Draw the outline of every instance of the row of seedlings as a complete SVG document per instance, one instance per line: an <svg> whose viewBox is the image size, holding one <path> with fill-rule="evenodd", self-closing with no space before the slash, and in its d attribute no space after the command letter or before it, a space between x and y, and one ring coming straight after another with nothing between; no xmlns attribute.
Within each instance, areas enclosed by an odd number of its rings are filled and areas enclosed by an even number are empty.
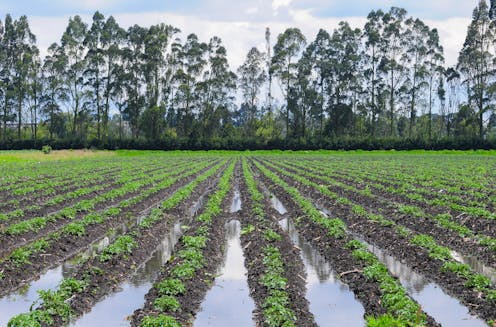
<svg viewBox="0 0 496 327"><path fill-rule="evenodd" d="M94 192L116 187L132 181L137 174L144 173L150 174L161 169L157 162L142 164L135 168L136 162L124 163L117 169L112 166L103 172L95 172L89 166L87 171L79 173L76 177L71 179L65 186L49 189L44 192L36 192L36 197L32 194L26 197L15 196L12 200L4 202L7 204L10 202L10 207L6 205L1 208L3 212L0 216L0 227L5 227L5 221L12 223L13 217L17 220L25 216L46 215L72 203L76 200L82 200L91 197ZM12 209L9 212L8 208Z"/></svg>
<svg viewBox="0 0 496 327"><path fill-rule="evenodd" d="M117 205L119 202L124 201L140 194L148 188L152 188L154 184L159 183L172 175L181 173L185 171L184 167L180 166L174 167L158 171L151 175L146 172L141 172L135 175L119 188L106 188L104 192L98 194L92 198L79 201L58 211L44 216L34 217L0 229L0 235L3 236L0 240L0 257L11 250L13 246L18 246L39 238L47 233L62 227L69 222L78 220L85 215L90 214L103 209ZM194 168L194 163L189 165Z"/></svg>
<svg viewBox="0 0 496 327"><path fill-rule="evenodd" d="M309 180L303 177L279 168L272 164L265 162L269 167L281 174L288 183L293 184L314 199L325 199L327 206L331 206L333 211L345 220L350 230L362 236L369 242L389 251L402 261L406 261L409 265L422 274L434 280L462 301L470 311L478 315L489 322L495 319L496 306L494 286L488 277L474 272L468 265L457 262L451 255L451 250L438 245L436 241L428 235L415 233L401 225L378 214L368 212L364 207L338 195L332 192L325 186ZM428 251L432 248L440 251Z"/></svg>
<svg viewBox="0 0 496 327"><path fill-rule="evenodd" d="M448 246L466 255L473 255L486 264L490 266L496 266L496 238L483 234L477 234L467 227L460 224L453 220L451 215L446 213L434 215L430 214L421 208L413 205L406 205L396 202L389 197L376 195L367 190L358 190L353 186L337 181L329 176L330 171L323 167L315 168L309 165L304 168L298 164L291 165L278 162L276 165L288 171L301 175L318 184L324 183L329 190L344 197L350 198L366 207L371 205L381 210L381 214L389 217L397 223L402 225L419 233L424 233L438 239L443 245Z"/></svg>
<svg viewBox="0 0 496 327"><path fill-rule="evenodd" d="M469 181L465 178L458 178L459 174L453 172L453 174L446 173L447 166L446 162L441 166L445 171L440 175L431 173L432 167L420 169L412 167L406 172L404 167L397 170L386 170L382 167L374 166L374 169L367 169L363 167L358 167L346 173L341 171L343 176L350 179L364 178L368 181L373 181L377 189L386 190L391 193L401 195L413 200L450 210L453 214L457 215L462 213L470 216L474 219L486 218L490 221L495 219L496 215L487 208L488 204L493 209L496 202L496 197L491 187L485 188L480 186L472 181L478 176L472 172L478 169L470 170L466 167L464 169L471 172ZM456 175L456 179L446 184L438 183L438 180L441 175ZM421 171L422 177L423 182L417 183L418 178L412 177L418 169ZM394 175L389 172L394 171Z"/></svg>
<svg viewBox="0 0 496 327"><path fill-rule="evenodd" d="M300 233L311 243L315 246L328 261L333 262L333 266L342 281L347 284L364 306L368 326L413 326L436 325L435 321L424 313L419 305L412 299L408 295L397 279L391 275L384 264L380 263L376 256L359 245L354 237L347 232L345 222L339 218L328 218L315 208L314 204L301 194L297 188L291 186L276 174L257 162L253 163L263 175L262 179L274 186L273 190L297 218L293 221Z"/></svg>
<svg viewBox="0 0 496 327"><path fill-rule="evenodd" d="M241 240L245 255L245 265L248 269L248 281L252 297L255 301L256 307L255 317L258 325L271 327L282 326L316 326L313 315L309 311L309 304L305 297L305 273L298 249L293 246L287 233L282 232L278 222L267 216L270 205L258 187L252 172L244 158L243 161L243 171L244 181L242 191L243 203L247 203L242 220Z"/></svg>
<svg viewBox="0 0 496 327"><path fill-rule="evenodd" d="M159 277L145 297L146 301L143 308L136 310L132 317L131 326L178 326L190 324L195 314L198 310L201 302L214 280L216 271L223 259L222 252L224 245L224 239L225 229L219 226L223 226L226 219L224 210L229 200L228 193L232 192L231 183L236 161L232 160L220 179L216 190L209 198L201 214L188 226L188 230L181 237L176 248L175 253L163 267Z"/></svg>
<svg viewBox="0 0 496 327"><path fill-rule="evenodd" d="M110 230L124 224L136 225L135 215L149 207L154 203L173 192L191 179L197 174L205 170L209 163L205 163L190 167L183 167L152 187L146 189L134 197L124 200L113 206L104 210L91 213L79 220L70 223L58 230L53 231L33 242L15 249L0 262L0 268L3 272L0 276L0 295L11 292L27 282L37 277L43 271L59 264L76 255L101 238ZM218 169L223 163L219 163L211 169Z"/></svg>
<svg viewBox="0 0 496 327"><path fill-rule="evenodd" d="M84 261L74 272L72 277L64 278L56 290L41 291L39 301L31 307L38 306L31 311L14 317L9 321L9 326L58 326L67 324L71 320L90 310L95 303L106 295L116 290L121 282L130 277L136 269L146 261L150 254L160 243L167 232L175 223L178 217L167 214L188 198L199 187L208 185L208 180L217 173L226 162L222 163L208 170L164 200L159 205L150 210L146 217L135 226L117 238L97 255Z"/></svg>

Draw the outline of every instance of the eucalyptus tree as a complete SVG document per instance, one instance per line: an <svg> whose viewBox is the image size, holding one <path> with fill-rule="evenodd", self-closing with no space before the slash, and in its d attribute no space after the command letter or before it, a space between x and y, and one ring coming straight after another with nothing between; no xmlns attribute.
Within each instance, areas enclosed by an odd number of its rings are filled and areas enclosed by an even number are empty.
<svg viewBox="0 0 496 327"><path fill-rule="evenodd" d="M145 48L144 40L147 33L147 29L134 24L127 30L126 37L125 46L122 53L122 59L124 66L122 73L125 74L125 78L121 79L125 85L127 97L127 102L124 113L129 122L133 138L138 138L140 131L140 117L146 104L145 97L142 91L142 86L145 82L144 71L144 46Z"/></svg>
<svg viewBox="0 0 496 327"><path fill-rule="evenodd" d="M21 139L21 128L23 123L23 119L25 103L29 95L29 89L28 78L33 60L38 54L38 50L35 45L36 39L30 29L28 21L26 16L22 16L17 20L13 20L11 16L7 15L5 19L5 24L2 29L2 67L1 71L2 79L3 107L3 131L5 140L7 128L7 122L17 118L17 138Z"/></svg>
<svg viewBox="0 0 496 327"><path fill-rule="evenodd" d="M59 58L65 67L63 76L64 80L66 96L67 101L72 113L72 121L71 132L73 137L77 136L79 131L79 137L82 137L82 132L83 120L87 115L81 115L83 110L83 105L87 96L84 83L84 74L86 67L85 59L87 50L84 42L87 35L87 24L83 22L80 16L75 16L70 19L67 27L61 39L61 53Z"/></svg>
<svg viewBox="0 0 496 327"><path fill-rule="evenodd" d="M29 63L29 70L27 78L28 92L28 100L30 117L31 125L31 134L33 139L37 140L38 122L39 117L41 101L43 94L44 89L42 70L42 62L37 48L33 48L32 51L31 60Z"/></svg>
<svg viewBox="0 0 496 327"><path fill-rule="evenodd" d="M407 57L405 49L406 45L405 30L405 24L406 10L396 7L392 7L389 11L382 16L383 32L382 36L383 40L381 43L383 54L379 68L382 73L387 85L389 105L389 135L393 137L394 131L394 121L395 121L397 98L401 98L402 94L402 88L406 78L406 69Z"/></svg>
<svg viewBox="0 0 496 327"><path fill-rule="evenodd" d="M201 111L199 117L202 124L203 137L213 137L218 132L223 122L228 120L228 114L230 106L233 102L236 88L236 75L230 70L227 58L227 53L226 49L222 44L221 38L213 37L209 42L207 50L207 65L204 74L204 78L198 85L199 92L202 97L200 104Z"/></svg>
<svg viewBox="0 0 496 327"><path fill-rule="evenodd" d="M333 49L331 45L331 36L327 31L320 29L315 39L306 49L303 58L306 58L307 62L312 64L311 73L309 73L307 77L315 86L316 96L313 108L314 116L318 122L319 136L323 135L325 112L326 99L328 99L327 93L326 91L330 84L331 62L329 59L331 57Z"/></svg>
<svg viewBox="0 0 496 327"><path fill-rule="evenodd" d="M436 89L435 83L439 83L440 78L444 75L444 61L445 63L444 55L444 51L439 39L439 35L437 29L433 29L429 31L427 41L427 50L428 48L427 57L426 67L427 75L427 81L429 90L428 103L428 115L429 119L428 124L428 133L429 141L432 137L432 122L433 110L434 92Z"/></svg>
<svg viewBox="0 0 496 327"><path fill-rule="evenodd" d="M67 93L65 92L63 76L65 68L65 60L62 48L57 43L53 43L48 49L48 53L44 60L43 67L43 77L44 91L41 98L41 109L43 114L48 117L49 125L49 131L50 139L53 139L54 133L58 130L57 125L61 112L61 108L58 100L65 100Z"/></svg>
<svg viewBox="0 0 496 327"><path fill-rule="evenodd" d="M243 64L238 69L238 75L239 87L243 95L244 101L248 106L248 120L247 124L251 124L257 116L257 110L258 96L262 87L267 80L267 75L265 69L265 54L260 52L256 47L252 47L249 51Z"/></svg>
<svg viewBox="0 0 496 327"><path fill-rule="evenodd" d="M6 74L6 65L7 59L5 51L4 42L5 42L4 35L4 26L2 21L0 19L0 47L3 51L0 51L0 106L3 110L0 110L0 121L4 121L3 115L3 111L6 107L3 104L5 100L6 91L6 87L7 83L5 82L4 78ZM3 127L1 122L0 125L0 138L3 138Z"/></svg>
<svg viewBox="0 0 496 327"><path fill-rule="evenodd" d="M178 79L178 72L181 67L181 62L180 55L181 57L182 46L180 37L176 37L171 43L170 50L166 58L166 70L162 80L164 80L163 87L164 102L167 110L166 117L166 125L170 130L172 132L177 134L178 114L176 106L176 99L175 97L178 91L179 82Z"/></svg>
<svg viewBox="0 0 496 327"><path fill-rule="evenodd" d="M103 115L103 119L102 123L103 127L103 135L105 138L108 134L108 126L110 106L111 101L117 103L121 97L117 96L120 95L119 76L123 76L122 65L122 48L126 35L126 31L118 25L118 24L112 15L106 21L102 29L101 42L105 67L104 86L104 91L103 95L104 99ZM120 134L122 131L122 121L120 121ZM122 113L120 117L122 120Z"/></svg>
<svg viewBox="0 0 496 327"><path fill-rule="evenodd" d="M494 41L494 27L489 16L489 9L485 0L481 0L473 11L472 20L468 28L467 35L458 59L458 68L464 76L468 94L468 105L475 111L477 118L478 133L480 138L484 138L484 115L491 110L490 99L490 85L492 72L494 68L494 56L491 52L491 47Z"/></svg>
<svg viewBox="0 0 496 327"><path fill-rule="evenodd" d="M407 28L405 35L407 47L406 50L408 58L409 69L409 73L407 81L407 85L410 98L409 103L409 137L412 137L413 129L417 115L418 98L422 95L422 91L427 85L426 79L428 74L427 69L427 63L430 51L435 51L429 48L427 43L431 33L430 29L421 19L408 18L405 23Z"/></svg>
<svg viewBox="0 0 496 327"><path fill-rule="evenodd" d="M298 28L289 28L280 34L274 47L274 53L272 59L272 65L271 69L281 82L281 89L286 100L286 111L285 115L286 135L286 139L289 137L289 125L290 119L289 115L291 103L291 91L297 82L298 59L303 51L306 44L306 38Z"/></svg>
<svg viewBox="0 0 496 327"><path fill-rule="evenodd" d="M87 48L87 51L85 59L86 63L86 69L84 73L85 77L85 84L92 89L91 96L87 99L89 104L95 108L97 128L97 139L101 140L101 125L103 113L103 106L102 101L104 90L104 84L103 80L105 67L103 44L103 31L105 23L105 16L98 11L94 13L91 26L87 32L84 40L84 44Z"/></svg>
<svg viewBox="0 0 496 327"><path fill-rule="evenodd" d="M13 113L14 99L13 95L14 91L13 82L13 78L15 51L14 43L15 31L13 19L8 13L5 18L5 22L1 29L2 43L2 51L0 51L1 67L1 80L0 80L2 92L2 119L3 129L2 138L4 141L7 137L7 123L13 119Z"/></svg>
<svg viewBox="0 0 496 327"><path fill-rule="evenodd" d="M183 136L187 136L193 131L194 119L199 112L193 109L199 107L199 94L196 92L198 83L203 75L207 62L207 55L208 45L199 41L198 37L194 34L190 34L185 41L180 50L178 56L180 63L180 67L177 71L175 78L177 85L177 90L174 98L178 111L178 122L179 130Z"/></svg>
<svg viewBox="0 0 496 327"><path fill-rule="evenodd" d="M446 98L447 98L445 118L446 134L449 138L452 134L452 130L454 118L460 106L460 102L461 76L459 72L455 68L457 67L450 67L444 71L446 82Z"/></svg>
<svg viewBox="0 0 496 327"><path fill-rule="evenodd" d="M297 82L291 93L292 93L290 110L293 115L292 125L293 129L292 135L297 138L301 137L306 138L308 135L308 122L312 120L311 118L323 119L322 104L322 96L319 92L320 88L318 83L318 79L314 77L314 58L312 57L313 51L309 46L298 62ZM322 136L322 129L319 129L319 136Z"/></svg>
<svg viewBox="0 0 496 327"><path fill-rule="evenodd" d="M334 32L331 39L331 46L332 50L331 57L332 63L330 67L333 80L328 89L330 98L329 105L329 113L331 126L336 135L343 135L347 129L351 129L353 121L354 110L356 107L361 86L360 74L357 74L361 59L361 35L362 33L360 29L352 29L347 22L340 22L339 26Z"/></svg>
<svg viewBox="0 0 496 327"><path fill-rule="evenodd" d="M162 23L163 24L153 25L148 29L144 39L144 68L146 87L147 102L149 107L154 107L160 105L163 77L163 73L165 69L166 58L169 45L175 34L179 33L178 29Z"/></svg>
<svg viewBox="0 0 496 327"><path fill-rule="evenodd" d="M382 36L384 32L384 27L383 18L385 14L382 10L370 12L367 17L367 21L365 25L363 34L365 50L363 58L364 62L364 76L366 80L366 85L369 92L367 103L370 114L370 127L371 135L375 136L377 128L379 116L385 109L383 105L384 101L380 95L384 94L385 82L384 78L380 72L383 54L386 48L384 44L385 40Z"/></svg>

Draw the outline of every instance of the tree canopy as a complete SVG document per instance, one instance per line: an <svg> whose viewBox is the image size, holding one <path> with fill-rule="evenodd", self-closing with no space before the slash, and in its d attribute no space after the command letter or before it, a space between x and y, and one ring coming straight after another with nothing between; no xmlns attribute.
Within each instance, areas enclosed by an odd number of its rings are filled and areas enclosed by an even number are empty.
<svg viewBox="0 0 496 327"><path fill-rule="evenodd" d="M241 67L229 67L227 50L220 38L214 36L209 40L201 40L193 33L183 38L178 28L162 23L146 27L135 25L124 30L115 19L96 12L89 23L78 16L71 17L59 42L51 45L42 59L26 15L15 19L7 14L0 26L0 140L4 142L15 140L95 140L103 142L111 140L182 140L191 144L204 141L252 139L261 144L278 140L287 144L294 142L311 142L315 144L324 139L367 139L389 138L433 141L445 139L468 138L488 139L496 136L496 71L494 66L496 57L496 2L481 0L475 9L456 66L446 67L439 32L418 18L410 17L405 9L393 7L387 11L377 10L371 11L363 28L354 28L343 20L334 31L320 30L313 40L307 40L298 27L287 28L271 45L270 28L265 31L266 49L250 48ZM274 101L274 93L282 94L282 99Z"/></svg>

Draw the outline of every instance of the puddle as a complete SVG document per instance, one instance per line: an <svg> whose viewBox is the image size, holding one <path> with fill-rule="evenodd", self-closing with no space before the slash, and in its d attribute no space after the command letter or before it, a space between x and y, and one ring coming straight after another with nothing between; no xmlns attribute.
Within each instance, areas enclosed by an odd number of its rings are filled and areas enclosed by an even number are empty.
<svg viewBox="0 0 496 327"><path fill-rule="evenodd" d="M236 189L234 193L234 195L230 208L230 213L234 213L240 211L241 209L241 195L238 189Z"/></svg>
<svg viewBox="0 0 496 327"><path fill-rule="evenodd" d="M205 200L206 194L206 193L202 195L201 195L197 201L188 209L188 213L190 217L192 217L196 216L199 211L203 208Z"/></svg>
<svg viewBox="0 0 496 327"><path fill-rule="evenodd" d="M398 277L400 282L407 291L409 295L419 303L424 311L432 317L439 323L444 326L470 327L483 326L488 326L485 322L477 317L470 314L467 308L463 305L455 298L444 292L440 286L414 271L407 265L398 260L394 257L386 253L381 249L365 242L361 237L352 233L355 238L367 245L369 251L375 254L381 262L385 264L392 275ZM316 208L328 216L331 216L330 211L324 207L316 204ZM469 264L468 259L460 256L461 260L467 260L465 263Z"/></svg>
<svg viewBox="0 0 496 327"><path fill-rule="evenodd" d="M28 312L31 306L38 298L38 290L52 290L56 289L61 280L69 275L73 266L69 264L64 264L48 271L37 280L23 287L17 291L6 296L0 299L0 326L7 326L8 321L16 315Z"/></svg>
<svg viewBox="0 0 496 327"><path fill-rule="evenodd" d="M301 238L292 222L286 218L280 221L281 227L288 232L293 243L301 249L300 253L305 269L307 276L306 284L307 292L306 297L309 302L310 311L314 315L315 321L319 326L326 326L332 321L334 326L359 326L361 327L365 325L364 316L365 311L361 303L356 300L354 294L349 289L347 285L340 282L334 273L330 265L318 251L302 238Z"/></svg>
<svg viewBox="0 0 496 327"><path fill-rule="evenodd" d="M84 327L103 326L130 326L126 318L134 313L135 310L143 306L145 296L152 286L160 271L160 269L169 259L173 249L182 234L181 222L178 222L159 246L153 253L150 259L143 265L138 268L132 278L121 285L118 291L106 297L95 305L90 312L84 315L79 319L73 322L70 326Z"/></svg>
<svg viewBox="0 0 496 327"><path fill-rule="evenodd" d="M249 294L249 289L246 277L247 272L244 266L244 258L240 240L240 221L233 220L226 225L227 249L225 262L219 273L221 274L215 279L213 287L208 291L194 322L194 326L254 326L252 315L255 305Z"/></svg>
<svg viewBox="0 0 496 327"><path fill-rule="evenodd" d="M271 194L270 197L271 203L273 208L281 215L283 215L288 212L284 205L282 203L277 197Z"/></svg>
<svg viewBox="0 0 496 327"><path fill-rule="evenodd" d="M415 272L408 266L392 256L387 254L383 250L365 242L361 238L356 238L367 245L368 249L378 257L381 262L385 264L393 275L399 278L400 283L405 287L411 297L419 303L424 311L435 319L439 323L444 326L470 327L483 326L488 326L484 321L470 314L467 308L463 305L455 298L446 293L435 283L430 281L423 276Z"/></svg>
<svg viewBox="0 0 496 327"><path fill-rule="evenodd" d="M488 277L491 281L493 285L496 285L496 269L487 266L480 262L476 257L472 256L466 256L459 253L455 251L452 251L451 254L454 259L459 262L465 264L469 265L473 271L484 276Z"/></svg>

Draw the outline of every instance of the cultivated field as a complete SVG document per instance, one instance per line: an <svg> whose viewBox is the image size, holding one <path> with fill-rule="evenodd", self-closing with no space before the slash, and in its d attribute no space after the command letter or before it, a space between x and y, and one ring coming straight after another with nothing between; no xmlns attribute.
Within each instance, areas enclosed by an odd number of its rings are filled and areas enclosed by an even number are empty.
<svg viewBox="0 0 496 327"><path fill-rule="evenodd" d="M0 326L206 326L496 326L496 152L411 153L391 152L242 153L204 152L66 152L45 155L35 152L0 153Z"/></svg>

